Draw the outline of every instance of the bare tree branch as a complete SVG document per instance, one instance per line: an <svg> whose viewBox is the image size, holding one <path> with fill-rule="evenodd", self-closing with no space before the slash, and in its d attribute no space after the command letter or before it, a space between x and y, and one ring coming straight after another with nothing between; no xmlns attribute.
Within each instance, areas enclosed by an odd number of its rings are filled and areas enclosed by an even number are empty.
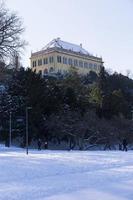
<svg viewBox="0 0 133 200"><path fill-rule="evenodd" d="M15 13L11 13L1 2L0 5L0 59L5 59L3 58L8 57L13 54L15 53L13 52L20 52L22 48L26 45L26 43L21 37L24 30L23 26L22 21Z"/></svg>

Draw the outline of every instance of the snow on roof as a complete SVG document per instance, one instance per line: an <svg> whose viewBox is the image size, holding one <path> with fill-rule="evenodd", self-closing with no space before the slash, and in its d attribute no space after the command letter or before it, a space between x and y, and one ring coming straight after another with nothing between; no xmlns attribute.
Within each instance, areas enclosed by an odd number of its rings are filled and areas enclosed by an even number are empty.
<svg viewBox="0 0 133 200"><path fill-rule="evenodd" d="M65 49L66 50L70 50L74 52L80 53L88 55L90 55L89 52L82 48L82 44L78 45L63 41L59 38L55 39L54 39L45 46L42 50L45 50L56 47L59 48Z"/></svg>

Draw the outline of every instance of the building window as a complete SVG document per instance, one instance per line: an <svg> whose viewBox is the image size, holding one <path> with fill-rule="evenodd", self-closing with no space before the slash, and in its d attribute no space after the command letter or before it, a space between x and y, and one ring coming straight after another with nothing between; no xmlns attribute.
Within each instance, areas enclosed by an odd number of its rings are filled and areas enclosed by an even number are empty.
<svg viewBox="0 0 133 200"><path fill-rule="evenodd" d="M32 67L36 67L36 61L33 61L32 63Z"/></svg>
<svg viewBox="0 0 133 200"><path fill-rule="evenodd" d="M61 63L61 56L57 56L57 62L60 63Z"/></svg>
<svg viewBox="0 0 133 200"><path fill-rule="evenodd" d="M79 67L83 67L83 61L79 61Z"/></svg>
<svg viewBox="0 0 133 200"><path fill-rule="evenodd" d="M93 65L92 63L89 63L89 68L92 69Z"/></svg>
<svg viewBox="0 0 133 200"><path fill-rule="evenodd" d="M59 68L57 73L60 75L62 72L61 68L60 70Z"/></svg>
<svg viewBox="0 0 133 200"><path fill-rule="evenodd" d="M72 64L72 59L70 57L68 60L68 64L72 66L73 62Z"/></svg>
<svg viewBox="0 0 133 200"><path fill-rule="evenodd" d="M39 59L38 62L38 66L41 66L42 64L42 59Z"/></svg>
<svg viewBox="0 0 133 200"><path fill-rule="evenodd" d="M88 63L86 62L84 62L84 68L88 68Z"/></svg>
<svg viewBox="0 0 133 200"><path fill-rule="evenodd" d="M97 64L94 64L94 69L97 70Z"/></svg>
<svg viewBox="0 0 133 200"><path fill-rule="evenodd" d="M43 61L44 66L46 64L48 64L48 58L44 58Z"/></svg>
<svg viewBox="0 0 133 200"><path fill-rule="evenodd" d="M51 74L54 70L54 68L52 67L50 67L49 71Z"/></svg>
<svg viewBox="0 0 133 200"><path fill-rule="evenodd" d="M100 70L102 65L98 65L98 70Z"/></svg>
<svg viewBox="0 0 133 200"><path fill-rule="evenodd" d="M78 60L76 58L74 61L74 66L78 66Z"/></svg>
<svg viewBox="0 0 133 200"><path fill-rule="evenodd" d="M67 58L65 57L63 57L63 64L67 64Z"/></svg>
<svg viewBox="0 0 133 200"><path fill-rule="evenodd" d="M48 69L46 67L44 70L44 74L48 74Z"/></svg>
<svg viewBox="0 0 133 200"><path fill-rule="evenodd" d="M50 57L49 58L49 63L53 63L53 56L52 56Z"/></svg>

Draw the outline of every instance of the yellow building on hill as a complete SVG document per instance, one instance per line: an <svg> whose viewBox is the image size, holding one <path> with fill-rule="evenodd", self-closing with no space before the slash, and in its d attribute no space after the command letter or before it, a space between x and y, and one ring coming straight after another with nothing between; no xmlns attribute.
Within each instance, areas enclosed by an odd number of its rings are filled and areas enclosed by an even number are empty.
<svg viewBox="0 0 133 200"><path fill-rule="evenodd" d="M59 38L53 40L48 44L40 51L32 53L31 54L31 59L30 57L31 63L31 68L38 73L41 73L42 76L48 75L65 74L69 72L70 67L75 67L77 70L79 74L83 74L84 75L88 73L90 72L88 71L95 71L97 74L100 70L100 67L104 65L103 64L102 58L94 56L89 53L84 49L83 49L81 43L80 45L76 45L68 42L63 41Z"/></svg>

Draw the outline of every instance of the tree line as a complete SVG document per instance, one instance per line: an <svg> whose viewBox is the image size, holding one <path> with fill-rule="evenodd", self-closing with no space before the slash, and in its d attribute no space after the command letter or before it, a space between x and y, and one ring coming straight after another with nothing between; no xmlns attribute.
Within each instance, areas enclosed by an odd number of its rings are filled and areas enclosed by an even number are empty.
<svg viewBox="0 0 133 200"><path fill-rule="evenodd" d="M102 66L99 75L92 71L85 76L80 76L74 68L70 70L68 75L64 76L63 78L59 77L46 76L43 78L31 70L22 68L18 71L13 71L8 80L7 88L4 94L0 94L0 110L1 114L0 118L1 128L1 140L8 140L9 128L9 113L12 112L12 137L20 140L20 145L25 147L25 110L28 106L33 108L29 112L29 143L36 141L40 138L44 141L47 141L54 145L55 144L60 145L65 144L69 148L88 149L96 145L102 144L105 145L109 144L113 147L116 144L120 144L125 136L132 144L132 133L133 129L131 120L132 116L133 88L133 80L121 74L116 73L109 75Z"/></svg>

